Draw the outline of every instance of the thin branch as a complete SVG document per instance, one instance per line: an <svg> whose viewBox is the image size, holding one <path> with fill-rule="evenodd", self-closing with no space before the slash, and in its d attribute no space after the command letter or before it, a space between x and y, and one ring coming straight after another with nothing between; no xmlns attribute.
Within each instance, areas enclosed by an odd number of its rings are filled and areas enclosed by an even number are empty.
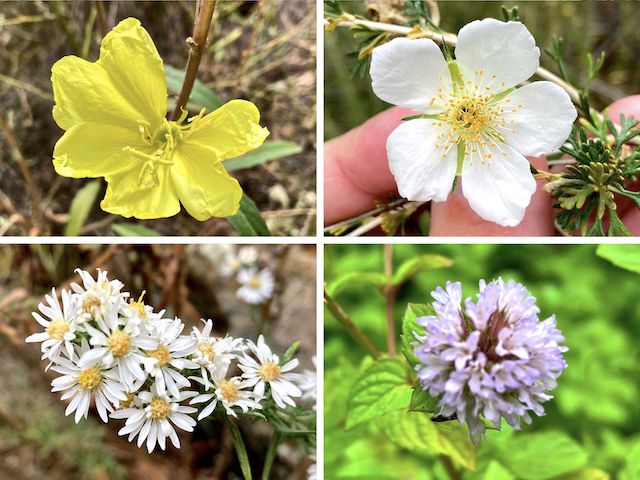
<svg viewBox="0 0 640 480"><path fill-rule="evenodd" d="M384 244L384 269L387 280L387 284L384 290L386 305L387 344L387 349L390 356L396 356L395 320L394 315L394 306L396 294L396 289L392 282L393 280L393 245L389 244Z"/></svg>
<svg viewBox="0 0 640 480"><path fill-rule="evenodd" d="M187 39L190 49L183 84L174 110L171 119L175 121L180 117L182 109L185 108L194 85L203 53L206 48L206 44L216 3L216 0L202 0L198 4L194 25L193 36Z"/></svg>
<svg viewBox="0 0 640 480"><path fill-rule="evenodd" d="M387 204L368 211L355 217L350 218L348 219L325 227L324 230L325 233L329 233L333 229L345 226L350 226L353 224L365 219L370 216L373 216L386 211L394 209L408 203L408 200L404 199L398 199Z"/></svg>
<svg viewBox="0 0 640 480"><path fill-rule="evenodd" d="M326 306L336 319L358 342L374 359L379 358L381 354L366 335L350 318L337 302L329 295L325 288L324 293L324 301Z"/></svg>
<svg viewBox="0 0 640 480"><path fill-rule="evenodd" d="M451 480L461 480L461 475L456 469L451 460L447 455L440 454L438 457L447 471L448 475Z"/></svg>

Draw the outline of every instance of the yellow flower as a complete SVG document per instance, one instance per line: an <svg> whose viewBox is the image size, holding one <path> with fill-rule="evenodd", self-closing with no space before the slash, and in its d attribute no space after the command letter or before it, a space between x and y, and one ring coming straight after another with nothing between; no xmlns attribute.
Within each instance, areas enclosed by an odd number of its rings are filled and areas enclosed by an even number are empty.
<svg viewBox="0 0 640 480"><path fill-rule="evenodd" d="M61 58L52 68L52 80L55 102L53 116L57 124L66 131L55 147L53 164L57 174L73 178L105 177L108 187L100 206L106 211L124 216L146 219L172 216L179 212L181 202L190 215L201 221L213 216L224 217L237 213L242 192L239 183L227 173L223 165L223 160L241 155L261 145L270 132L259 125L259 111L253 103L234 99L206 116L203 111L183 124L187 112L177 121L167 121L167 88L162 61L151 38L136 18L128 18L119 23L102 41L99 60L94 63L72 56Z"/></svg>

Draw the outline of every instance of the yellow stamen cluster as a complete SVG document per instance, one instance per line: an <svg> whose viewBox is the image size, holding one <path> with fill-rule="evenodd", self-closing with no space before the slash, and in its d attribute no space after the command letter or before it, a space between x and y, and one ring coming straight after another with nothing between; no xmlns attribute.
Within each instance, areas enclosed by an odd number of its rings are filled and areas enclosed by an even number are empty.
<svg viewBox="0 0 640 480"><path fill-rule="evenodd" d="M232 403L236 401L239 397L239 391L238 386L234 383L230 381L224 380L219 386L222 395L225 400Z"/></svg>
<svg viewBox="0 0 640 480"><path fill-rule="evenodd" d="M150 414L152 419L159 420L163 420L167 418L171 413L171 409L170 405L167 401L162 398L158 397L154 397L149 404L150 408Z"/></svg>
<svg viewBox="0 0 640 480"><path fill-rule="evenodd" d="M248 283L251 288L256 290L259 289L261 283L260 281L260 277L256 275L251 278Z"/></svg>
<svg viewBox="0 0 640 480"><path fill-rule="evenodd" d="M91 313L93 314L95 309L102 307L102 301L97 297L93 295L86 295L83 300L82 304L82 308L83 308L85 312Z"/></svg>
<svg viewBox="0 0 640 480"><path fill-rule="evenodd" d="M137 313L138 318L145 320L147 317L147 312L145 308L145 304L143 302L143 298L146 292L144 290L137 301L131 300L129 304L129 308L131 312Z"/></svg>
<svg viewBox="0 0 640 480"><path fill-rule="evenodd" d="M258 373L264 381L269 382L277 379L280 377L281 369L279 366L272 362L267 362L259 367Z"/></svg>
<svg viewBox="0 0 640 480"><path fill-rule="evenodd" d="M119 401L119 406L122 408L128 408L132 405L135 398L135 393L131 392L126 392L124 393L127 399L123 401Z"/></svg>
<svg viewBox="0 0 640 480"><path fill-rule="evenodd" d="M50 322L46 329L46 331L49 337L54 340L60 341L64 339L64 335L70 330L70 325L65 319L61 318L56 318Z"/></svg>
<svg viewBox="0 0 640 480"><path fill-rule="evenodd" d="M161 367L164 366L170 362L172 358L170 352L166 346L161 344L157 349L147 352L147 355L158 360L157 366Z"/></svg>
<svg viewBox="0 0 640 480"><path fill-rule="evenodd" d="M198 351L207 361L212 362L216 359L216 353L212 345L205 341L201 341L203 342L198 343L197 347L196 347Z"/></svg>
<svg viewBox="0 0 640 480"><path fill-rule="evenodd" d="M102 382L103 376L100 370L96 367L90 367L79 372L77 376L77 380L80 386L85 390L93 390L99 386Z"/></svg>
<svg viewBox="0 0 640 480"><path fill-rule="evenodd" d="M130 352L131 346L131 338L129 334L123 331L117 330L112 333L107 342L107 346L114 357L121 357L125 355Z"/></svg>

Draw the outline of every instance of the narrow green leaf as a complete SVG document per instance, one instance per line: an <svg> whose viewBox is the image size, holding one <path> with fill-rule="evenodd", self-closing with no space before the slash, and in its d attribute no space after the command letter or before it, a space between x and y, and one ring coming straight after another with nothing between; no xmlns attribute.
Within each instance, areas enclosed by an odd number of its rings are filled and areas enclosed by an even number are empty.
<svg viewBox="0 0 640 480"><path fill-rule="evenodd" d="M388 280L384 274L376 272L349 272L338 277L328 285L327 290L330 296L334 297L345 290L365 286L373 286L381 290L384 288Z"/></svg>
<svg viewBox="0 0 640 480"><path fill-rule="evenodd" d="M423 272L443 268L447 268L453 265L453 262L448 258L438 255L420 255L422 256L415 257L401 264L396 271L393 278L393 284L399 286L410 279L417 274Z"/></svg>
<svg viewBox="0 0 640 480"><path fill-rule="evenodd" d="M300 341L296 341L288 348L283 356L283 361L282 359L283 364L286 363L292 359L299 347L300 345Z"/></svg>
<svg viewBox="0 0 640 480"><path fill-rule="evenodd" d="M225 416L225 422L229 429L236 452L239 461L243 476L245 480L251 480L252 477L250 465L247 453L241 433L234 421L227 416Z"/></svg>
<svg viewBox="0 0 640 480"><path fill-rule="evenodd" d="M200 81L196 79L186 107L192 110L197 110L204 108L209 112L219 108L224 102ZM184 70L180 70L166 64L164 65L168 91L172 94L178 94L181 90L184 78Z"/></svg>
<svg viewBox="0 0 640 480"><path fill-rule="evenodd" d="M376 361L356 379L351 390L351 397L348 403L346 425L348 429L358 424L387 414L394 411L408 409L412 390L407 380L407 373L406 368L399 359L384 358Z"/></svg>
<svg viewBox="0 0 640 480"><path fill-rule="evenodd" d="M256 205L250 197L244 192L240 202L240 207L239 211L236 215L226 218L240 234L244 236L267 236L271 235L269 230Z"/></svg>
<svg viewBox="0 0 640 480"><path fill-rule="evenodd" d="M596 251L597 255L609 261L618 267L638 273L640 273L640 245L612 244L603 244L598 246Z"/></svg>
<svg viewBox="0 0 640 480"><path fill-rule="evenodd" d="M131 223L113 223L112 228L117 235L122 236L162 236L160 233L152 229L143 226L139 224Z"/></svg>
<svg viewBox="0 0 640 480"><path fill-rule="evenodd" d="M276 430L274 432L268 448L263 469L262 476L262 480L270 480L270 474L274 460L276 455L277 449L281 439L281 434Z"/></svg>
<svg viewBox="0 0 640 480"><path fill-rule="evenodd" d="M81 229L89 215L90 211L94 204L98 193L100 189L100 180L95 180L89 182L85 185L77 192L72 201L69 212L69 220L65 228L65 236L75 236L79 235Z"/></svg>
<svg viewBox="0 0 640 480"><path fill-rule="evenodd" d="M248 168L273 160L282 158L302 152L302 147L293 142L285 141L268 141L256 149L239 157L227 160L223 163L228 172L236 170Z"/></svg>
<svg viewBox="0 0 640 480"><path fill-rule="evenodd" d="M410 402L409 411L428 413L434 413L437 409L438 400L432 397L429 392L423 389L419 380L416 380Z"/></svg>
<svg viewBox="0 0 640 480"><path fill-rule="evenodd" d="M427 304L417 304L409 303L403 316L401 338L401 344L402 352L409 363L413 367L419 363L417 358L414 353L414 347L412 344L416 341L415 334L424 335L424 328L417 323L417 318L434 314L433 308Z"/></svg>

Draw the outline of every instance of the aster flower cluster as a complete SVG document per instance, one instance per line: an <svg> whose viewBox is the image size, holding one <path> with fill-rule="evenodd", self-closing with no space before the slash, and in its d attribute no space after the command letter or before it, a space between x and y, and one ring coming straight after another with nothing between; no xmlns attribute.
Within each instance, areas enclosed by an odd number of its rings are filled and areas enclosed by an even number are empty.
<svg viewBox="0 0 640 480"><path fill-rule="evenodd" d="M104 423L111 419L126 420L119 433L132 441L136 438L139 448L144 442L151 453L157 445L164 450L168 439L179 449L180 444L176 429L192 432L198 421L217 413L232 416L262 409L273 400L276 407L282 409L295 406L294 399L304 395L297 383L306 388L303 376L292 372L298 365L298 359L283 361L269 348L261 335L255 343L245 338L217 337L212 334L213 322L206 320L202 329L193 328L191 333L183 334L185 326L181 319L164 319L164 311L156 312L140 298L135 301L121 289L125 286L118 280L109 280L106 272L99 270L95 280L88 272L77 269L83 284L71 284L71 292L64 289L60 292L61 303L54 288L32 315L45 331L28 336L25 342L41 342L42 358L49 361L48 368L60 375L52 381L52 392L62 392L62 401L69 401L65 415L75 414L76 423L87 417L92 402Z"/></svg>
<svg viewBox="0 0 640 480"><path fill-rule="evenodd" d="M259 255L257 249L253 247L245 246L247 247L233 248L225 255L221 269L221 273L227 277L234 277L239 286L236 295L245 302L254 305L259 305L268 301L273 295L275 287L275 281L271 269L267 267L262 269L259 268L258 259Z"/></svg>
<svg viewBox="0 0 640 480"><path fill-rule="evenodd" d="M561 345L564 340L553 315L542 321L538 319L539 308L524 286L512 280L506 282L500 278L487 284L484 280L480 280L480 291L475 302L468 297L462 310L462 288L459 282L447 282L446 289L439 287L432 293L435 315L421 317L416 320L425 328L425 335L416 335L419 342L414 351L420 363L416 367L423 389L438 400L439 415L468 424L471 438L476 444L486 429L483 417L500 430L502 417L514 428L519 428L521 419L531 424L530 411L539 416L544 415L543 403L552 398L548 392L556 387L556 380L566 367L563 355L568 349Z"/></svg>

